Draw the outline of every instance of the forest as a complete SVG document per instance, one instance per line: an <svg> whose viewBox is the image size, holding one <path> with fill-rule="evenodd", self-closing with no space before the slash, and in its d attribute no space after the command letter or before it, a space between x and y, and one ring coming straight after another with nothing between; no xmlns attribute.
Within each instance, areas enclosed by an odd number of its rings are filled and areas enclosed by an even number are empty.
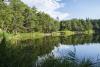
<svg viewBox="0 0 100 67"><path fill-rule="evenodd" d="M35 6L31 7L30 7L26 4L20 0L0 0L0 67L100 67L100 19L92 19L87 17L86 19L78 18L76 15L76 18L67 19L67 18L64 20L60 20L58 16L57 17L56 19L52 17L44 11L45 12L39 11L38 7L36 8ZM75 16L76 14L81 11L76 11L76 6L76 4L80 4L82 5L77 5L77 7L83 7L83 6L88 9L94 7L99 8L100 7L95 7L98 6L100 6L100 4L98 5L99 1L91 0L92 1L86 0L80 0L80 2L74 2L76 3L75 6L69 2L73 1L71 0L63 0L65 4L69 4L70 5L68 7L73 5L73 7L71 8L75 9L75 10L70 10L75 12ZM63 8L62 6L64 4L57 2L62 0L35 0L37 3L37 1L42 3L38 6L44 7L40 5L45 3L42 2L46 2L46 1L52 4L55 3L60 7L63 9L66 9L67 5ZM88 10L86 10L86 13L82 10L86 15L90 16L93 14L90 11L92 11L92 9L89 11L91 14L88 15L87 12L88 14ZM98 18L100 13L97 15L97 13L95 14ZM25 2L31 1L35 1L33 0L28 0ZM95 6L95 2L97 1L96 6ZM95 11L92 12L96 12L98 11L94 9ZM91 4L94 6L89 6ZM57 15L59 15L57 11ZM80 17L83 16L82 14ZM48 5L47 3L46 7ZM62 4L62 5L58 5L60 4ZM56 10L59 11L61 10ZM62 13L61 14L63 17Z"/></svg>
<svg viewBox="0 0 100 67"><path fill-rule="evenodd" d="M77 19L73 18L75 19L65 20L60 21L57 19L55 19L51 17L47 14L43 12L39 11L34 7L30 8L32 7L29 7L20 0L10 0L10 3L9 4L2 0L0 0L0 30L3 31L10 33L28 33L33 32L31 33L37 32L46 33L50 33L60 31L71 31L80 32L80 31L82 32L91 30L97 32L99 32L100 28L100 19L88 19L90 18L84 19Z"/></svg>
<svg viewBox="0 0 100 67"><path fill-rule="evenodd" d="M60 22L60 30L64 30L77 31L84 31L82 32L91 30L94 31L95 33L99 33L100 27L100 19L89 19L89 18L85 20L83 19L77 19L65 20Z"/></svg>

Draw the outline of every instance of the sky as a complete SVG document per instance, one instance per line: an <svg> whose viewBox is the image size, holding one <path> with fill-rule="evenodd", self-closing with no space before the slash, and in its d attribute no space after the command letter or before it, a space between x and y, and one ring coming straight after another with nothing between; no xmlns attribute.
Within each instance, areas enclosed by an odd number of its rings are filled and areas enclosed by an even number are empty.
<svg viewBox="0 0 100 67"><path fill-rule="evenodd" d="M35 6L38 10L44 12L48 14L52 17L56 19L58 16L60 20L63 20L75 18L85 19L88 18L95 19L99 19L100 17L100 0L22 0L24 3L31 7Z"/></svg>

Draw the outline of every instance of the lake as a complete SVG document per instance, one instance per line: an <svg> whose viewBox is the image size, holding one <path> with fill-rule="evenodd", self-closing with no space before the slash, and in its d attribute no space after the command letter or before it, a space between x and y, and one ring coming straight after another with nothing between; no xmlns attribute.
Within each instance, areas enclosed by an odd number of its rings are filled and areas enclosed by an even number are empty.
<svg viewBox="0 0 100 67"><path fill-rule="evenodd" d="M100 67L100 62L99 64L100 58L100 35L92 34L94 35L80 35L64 36L56 36L58 37L47 36L42 38L32 39L17 41L14 43L9 42L11 41L4 41L6 40L1 41L0 48L0 67Z"/></svg>

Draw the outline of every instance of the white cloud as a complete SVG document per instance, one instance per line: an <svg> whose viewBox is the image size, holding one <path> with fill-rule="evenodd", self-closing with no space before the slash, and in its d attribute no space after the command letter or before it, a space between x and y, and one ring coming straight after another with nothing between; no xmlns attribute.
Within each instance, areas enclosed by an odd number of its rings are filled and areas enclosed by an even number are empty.
<svg viewBox="0 0 100 67"><path fill-rule="evenodd" d="M59 17L60 20L65 19L69 16L69 14L64 12L59 11L56 9L59 9L63 7L64 7L64 3L60 3L58 2L62 0L21 0L24 2L30 6L30 7L34 6L40 11L42 11L48 14L52 17L54 18Z"/></svg>
<svg viewBox="0 0 100 67"><path fill-rule="evenodd" d="M55 0L58 1L62 1L60 0Z"/></svg>

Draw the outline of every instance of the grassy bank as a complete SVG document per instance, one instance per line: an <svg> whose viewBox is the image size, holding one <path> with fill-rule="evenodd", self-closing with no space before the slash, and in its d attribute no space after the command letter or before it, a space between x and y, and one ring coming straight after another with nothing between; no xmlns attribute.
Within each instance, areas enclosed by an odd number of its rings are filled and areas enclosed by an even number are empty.
<svg viewBox="0 0 100 67"><path fill-rule="evenodd" d="M80 31L72 31L67 30L63 31L60 31L54 32L53 31L52 36L68 36L76 34L91 34L96 33L92 30Z"/></svg>
<svg viewBox="0 0 100 67"><path fill-rule="evenodd" d="M12 34L12 35L8 37L11 41L12 39L15 40L20 40L33 39L40 38L44 36L44 34L42 33L37 32L33 33L22 33Z"/></svg>
<svg viewBox="0 0 100 67"><path fill-rule="evenodd" d="M83 33L85 34L91 34L96 33L92 30L88 30Z"/></svg>
<svg viewBox="0 0 100 67"><path fill-rule="evenodd" d="M16 33L10 33L12 34L5 32L0 32L0 37L2 37L4 35L8 41L14 41L21 40L34 39L40 38L44 37L44 33L37 32L31 33L18 33L14 34Z"/></svg>
<svg viewBox="0 0 100 67"><path fill-rule="evenodd" d="M68 36L76 34L93 34L95 32L93 30L83 31L82 32L76 31L71 31L65 30L67 31L60 31L49 33L42 33L38 32L30 33L19 33L13 34L15 33L10 34L10 33L2 32L0 32L0 36L2 36L3 33L4 33L5 37L6 35L7 40L21 40L34 39L41 38L45 36Z"/></svg>
<svg viewBox="0 0 100 67"><path fill-rule="evenodd" d="M54 32L53 31L52 36L67 36L74 35L76 33L71 31L70 31L66 30L68 31L62 31Z"/></svg>

